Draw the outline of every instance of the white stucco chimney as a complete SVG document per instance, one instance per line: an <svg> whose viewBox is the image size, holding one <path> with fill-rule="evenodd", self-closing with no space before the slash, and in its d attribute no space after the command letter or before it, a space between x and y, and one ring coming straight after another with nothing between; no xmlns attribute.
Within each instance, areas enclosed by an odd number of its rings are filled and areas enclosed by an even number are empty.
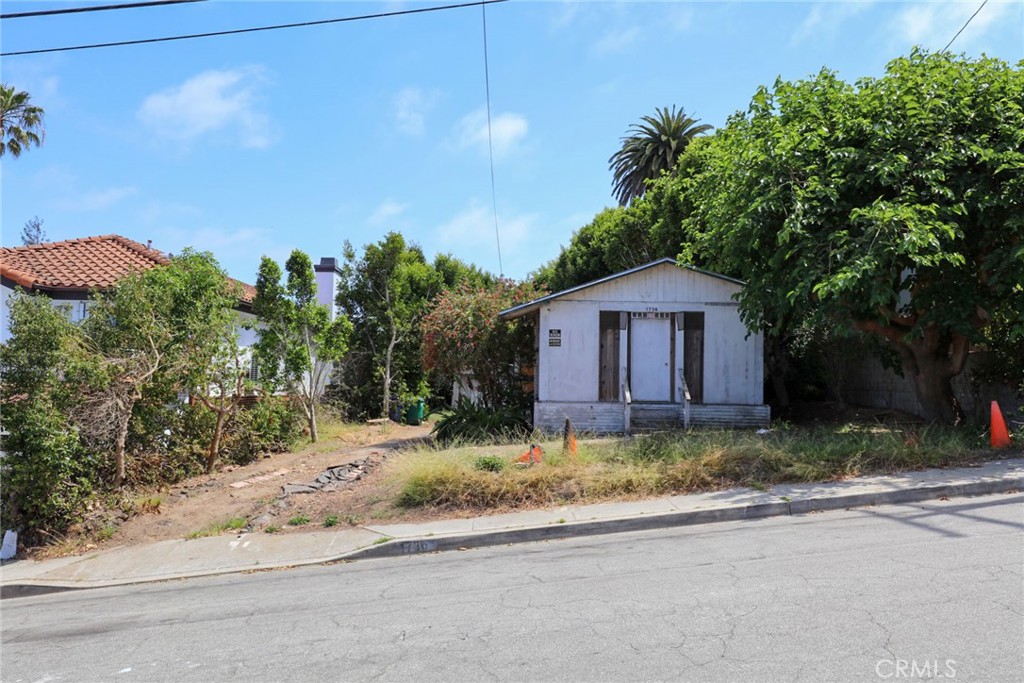
<svg viewBox="0 0 1024 683"><path fill-rule="evenodd" d="M331 322L337 318L337 308L335 304L335 298L341 274L337 259L333 257L322 257L320 263L314 266L317 288L317 298L319 303L329 307Z"/></svg>

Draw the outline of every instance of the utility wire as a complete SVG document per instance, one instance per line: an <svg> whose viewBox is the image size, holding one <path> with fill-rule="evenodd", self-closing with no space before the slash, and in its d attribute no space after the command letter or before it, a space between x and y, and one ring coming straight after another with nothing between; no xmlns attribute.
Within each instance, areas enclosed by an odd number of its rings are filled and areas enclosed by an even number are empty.
<svg viewBox="0 0 1024 683"><path fill-rule="evenodd" d="M987 4L988 0L983 0L982 4L978 8L970 17L960 29L943 49L943 52L947 51L952 44L967 27L980 11Z"/></svg>
<svg viewBox="0 0 1024 683"><path fill-rule="evenodd" d="M123 4L81 7L16 13L0 14L0 19L12 19L90 12L125 9L202 2L207 0L150 0L152 1Z"/></svg>
<svg viewBox="0 0 1024 683"><path fill-rule="evenodd" d="M492 202L499 269L499 276L503 278L503 270L497 212L492 135L488 54L487 39L486 5L481 5L482 15L483 47L485 74L486 109L487 117L488 145L492 198Z"/></svg>
<svg viewBox="0 0 1024 683"><path fill-rule="evenodd" d="M415 14L486 5L509 1L507 0L477 0L472 2L372 14L285 24L193 34L154 38L81 45L0 53L2 57L50 53L165 42L230 35L340 23L362 20Z"/></svg>

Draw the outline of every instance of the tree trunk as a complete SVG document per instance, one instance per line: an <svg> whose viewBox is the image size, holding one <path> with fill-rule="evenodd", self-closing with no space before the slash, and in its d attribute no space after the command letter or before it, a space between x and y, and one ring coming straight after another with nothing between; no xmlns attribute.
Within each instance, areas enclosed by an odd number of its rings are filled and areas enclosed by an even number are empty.
<svg viewBox="0 0 1024 683"><path fill-rule="evenodd" d="M127 434L134 402L130 402L129 404L118 418L118 429L115 444L115 466L116 470L115 474L114 487L120 487L123 483L126 475L125 454L125 447Z"/></svg>
<svg viewBox="0 0 1024 683"><path fill-rule="evenodd" d="M315 406L313 400L310 398L306 408L307 417L310 434L311 443L316 443L318 440L318 436Z"/></svg>
<svg viewBox="0 0 1024 683"><path fill-rule="evenodd" d="M964 369L969 349L968 339L963 334L943 332L933 324L924 327L919 336L907 339L909 328L883 324L876 321L855 321L856 328L877 334L894 343L900 352L904 376L913 382L915 392L921 406L921 417L930 422L957 425L963 423L964 413L952 389L951 380Z"/></svg>
<svg viewBox="0 0 1024 683"><path fill-rule="evenodd" d="M766 335L764 339L766 364L771 382L777 410L785 410L790 404L790 400L785 382L785 377L788 363L786 357L786 352L784 342L776 336Z"/></svg>
<svg viewBox="0 0 1024 683"><path fill-rule="evenodd" d="M927 348L927 344L919 339L901 348L902 365L905 376L913 382L916 395L922 407L921 417L929 422L956 425L963 421L964 413L952 389L951 380L958 372L953 361L945 351L939 352Z"/></svg>
<svg viewBox="0 0 1024 683"><path fill-rule="evenodd" d="M397 335L393 329L385 355L385 364L383 382L383 413L382 417L386 419L389 418L390 400L391 370L393 351L397 341Z"/></svg>
<svg viewBox="0 0 1024 683"><path fill-rule="evenodd" d="M211 473L218 457L220 442L222 437L223 427L227 417L228 411L224 409L213 408L216 414L216 419L214 431L208 452L205 470L206 473Z"/></svg>

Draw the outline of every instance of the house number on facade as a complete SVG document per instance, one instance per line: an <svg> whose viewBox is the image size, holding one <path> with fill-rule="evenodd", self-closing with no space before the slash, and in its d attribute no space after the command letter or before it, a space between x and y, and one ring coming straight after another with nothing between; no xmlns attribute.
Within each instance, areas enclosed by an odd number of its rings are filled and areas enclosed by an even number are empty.
<svg viewBox="0 0 1024 683"><path fill-rule="evenodd" d="M549 329L549 342L548 340L549 347L561 347L561 329Z"/></svg>

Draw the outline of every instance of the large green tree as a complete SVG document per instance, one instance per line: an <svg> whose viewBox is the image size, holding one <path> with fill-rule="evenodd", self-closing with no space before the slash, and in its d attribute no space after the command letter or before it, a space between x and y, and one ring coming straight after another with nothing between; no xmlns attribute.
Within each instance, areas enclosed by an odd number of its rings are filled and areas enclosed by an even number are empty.
<svg viewBox="0 0 1024 683"><path fill-rule="evenodd" d="M655 115L643 116L639 123L631 125L622 139L620 149L609 158L609 167L613 174L613 193L620 205L624 206L646 193L647 181L658 178L663 172L672 172L679 157L695 137L712 129L712 127L686 115L684 109L673 106L671 110L667 108L656 108Z"/></svg>
<svg viewBox="0 0 1024 683"><path fill-rule="evenodd" d="M83 399L71 414L88 443L113 453L115 486L121 486L126 476L126 442L135 407L151 392L173 395L177 390L189 390L203 400L210 387L209 377L215 358L236 342L236 318L232 308L237 301L237 292L211 255L187 249L167 265L125 276L110 290L93 294L88 315L81 325L84 349L91 361L69 375L82 389ZM213 442L219 441L219 434L214 433Z"/></svg>
<svg viewBox="0 0 1024 683"><path fill-rule="evenodd" d="M953 423L962 416L949 381L963 369L971 343L983 341L983 329L997 308L1021 320L1024 300L1024 62L1013 67L997 59L975 59L917 51L889 63L884 75L848 84L826 69L812 79L794 82L777 81L772 89L760 88L745 114L736 114L702 151L701 169L684 186L697 210L683 222L700 251L722 272L740 272L748 282L739 300L747 325L776 335L793 323L817 316L880 336L900 353L904 375L912 379L926 419Z"/></svg>
<svg viewBox="0 0 1024 683"><path fill-rule="evenodd" d="M596 215L592 221L575 232L568 245L561 249L558 257L539 269L533 276L535 283L552 291L558 291L643 264L662 256L675 256L679 249L664 253L651 243L649 232L651 219L647 204L641 200L628 207L607 208Z"/></svg>
<svg viewBox="0 0 1024 683"><path fill-rule="evenodd" d="M156 286L170 293L168 314L179 334L175 342L187 361L175 368L174 376L166 378L166 384L186 391L214 415L204 470L211 473L217 461L226 424L237 411L245 394L250 360L247 351L238 346L241 322L236 309L241 296L241 285L227 276L210 253L200 253L187 249L173 259L173 268L155 269L149 276Z"/></svg>
<svg viewBox="0 0 1024 683"><path fill-rule="evenodd" d="M0 157L7 153L17 158L27 147L41 145L45 136L44 123L44 111L41 107L31 104L31 96L26 92L17 90L12 86L0 83Z"/></svg>
<svg viewBox="0 0 1024 683"><path fill-rule="evenodd" d="M69 412L82 401L79 389L68 377L80 374L83 359L81 330L71 322L69 306L57 306L45 295L31 295L18 291L9 298L10 337L0 348L0 426L4 433L2 447L5 455L0 459L0 497L4 528L22 528L27 541L39 540L36 533L62 532L82 515L85 502L97 482L95 455L84 447L74 424L68 417Z"/></svg>
<svg viewBox="0 0 1024 683"><path fill-rule="evenodd" d="M374 384L383 416L389 415L392 393L399 388L418 390L426 384L420 356L420 323L432 299L443 287L442 275L425 257L419 246L407 243L400 233L390 232L379 242L366 245L362 257L358 257L352 245L346 242L344 249L344 263L336 299L337 305L353 322L357 331L354 347L358 348L345 369L346 381L355 400L366 394L354 388ZM459 278L457 266L448 268L454 278ZM366 410L368 406L354 406L357 413Z"/></svg>
<svg viewBox="0 0 1024 683"><path fill-rule="evenodd" d="M312 443L318 440L317 409L328 383L335 362L341 359L348 349L353 324L343 314L332 321L329 307L318 303L315 275L311 258L301 250L294 250L285 264L286 280L282 283L282 269L266 255L262 258L257 278L254 311L259 318L258 337L254 350L260 373L260 380L272 391L282 388L287 389L302 404Z"/></svg>
<svg viewBox="0 0 1024 683"><path fill-rule="evenodd" d="M528 282L518 283L505 279L500 279L488 286L476 285L466 282L445 291L436 297L422 323L423 361L426 368L437 372L449 383L468 370L479 384L484 407L524 407L529 404L523 386L528 379L523 373L535 360L534 328L523 320L505 321L498 317L499 312L542 296L544 292Z"/></svg>

